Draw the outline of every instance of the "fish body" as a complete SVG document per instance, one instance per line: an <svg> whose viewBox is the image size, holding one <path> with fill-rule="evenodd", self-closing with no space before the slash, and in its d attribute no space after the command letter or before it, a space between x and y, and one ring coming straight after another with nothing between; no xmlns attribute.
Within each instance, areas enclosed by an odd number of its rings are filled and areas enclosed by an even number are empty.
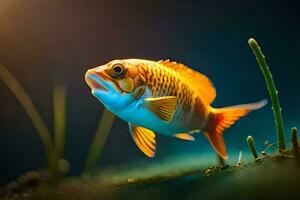
<svg viewBox="0 0 300 200"><path fill-rule="evenodd" d="M144 89L144 93L135 101L134 101L129 106L121 106L121 108L117 106L106 107L125 121L150 129L158 133L172 136L177 133L183 133L188 132L193 129L199 129L201 124L201 119L204 119L206 114L206 108L202 103L203 107L202 112L197 115L193 114L195 102L198 96L193 96L193 88L188 86L188 84L182 76L176 71L164 66L163 62L157 62L145 60L139 60L129 59L123 61L126 63L136 63L139 67L140 76L142 76L146 84ZM170 96L175 96L177 100L172 120L167 123L143 105L145 97L146 98L168 97ZM143 63L143 65L139 65L139 61Z"/></svg>
<svg viewBox="0 0 300 200"><path fill-rule="evenodd" d="M206 76L182 64L167 60L158 62L154 61L139 59L124 59L122 60L115 60L101 66L88 70L85 76L86 81L92 90L93 95L104 104L104 106L120 118L129 123L129 128L132 138L143 153L149 157L153 157L155 153L156 142L155 137L155 133L162 134L188 140L194 140L193 134L197 132L202 131L218 154L225 159L227 159L227 154L222 134L224 130L229 127L237 120L251 111L262 107L267 103L263 101L255 103L216 109L210 106L216 96L216 91L211 82Z"/></svg>

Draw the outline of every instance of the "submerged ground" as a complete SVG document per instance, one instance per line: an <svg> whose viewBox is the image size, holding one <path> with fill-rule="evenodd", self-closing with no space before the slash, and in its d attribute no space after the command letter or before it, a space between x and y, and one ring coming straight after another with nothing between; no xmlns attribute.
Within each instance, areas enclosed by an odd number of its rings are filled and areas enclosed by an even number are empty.
<svg viewBox="0 0 300 200"><path fill-rule="evenodd" d="M207 160L204 162L203 157L196 156L187 158L171 159L145 166L141 164L139 166L113 167L102 169L99 173L92 176L85 175L81 177L76 177L64 178L58 183L51 185L44 183L38 183L34 186L27 187L22 188L10 185L3 190L4 194L3 199L90 199L200 199L300 199L300 163L289 155L285 156L278 156L266 157L257 162L253 161L239 165L233 162L230 166L220 167L211 167L214 160Z"/></svg>

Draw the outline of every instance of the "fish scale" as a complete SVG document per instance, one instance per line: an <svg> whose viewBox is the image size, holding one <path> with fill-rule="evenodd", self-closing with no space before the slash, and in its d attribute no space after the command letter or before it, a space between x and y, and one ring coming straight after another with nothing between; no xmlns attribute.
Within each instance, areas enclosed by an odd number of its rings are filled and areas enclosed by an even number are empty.
<svg viewBox="0 0 300 200"><path fill-rule="evenodd" d="M175 112L174 113L174 118L178 119L181 115L183 111L187 113L193 113L193 109L195 105L195 100L192 99L195 97L193 92L184 81L180 74L174 70L166 67L158 63L153 65L147 65L147 68L143 64L145 74L144 75L146 83L152 94L152 97L175 96L178 98Z"/></svg>

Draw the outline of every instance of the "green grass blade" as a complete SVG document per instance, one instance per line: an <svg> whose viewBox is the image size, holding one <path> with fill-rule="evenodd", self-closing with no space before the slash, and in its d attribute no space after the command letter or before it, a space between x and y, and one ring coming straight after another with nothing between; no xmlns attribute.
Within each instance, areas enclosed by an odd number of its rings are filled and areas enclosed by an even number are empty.
<svg viewBox="0 0 300 200"><path fill-rule="evenodd" d="M50 132L48 128L42 118L37 109L34 105L28 94L25 91L15 77L1 64L0 65L0 77L9 89L15 96L18 100L22 106L35 127L42 141L45 150L49 168L51 168L54 163L54 151L52 142Z"/></svg>
<svg viewBox="0 0 300 200"><path fill-rule="evenodd" d="M54 121L54 146L58 159L60 159L64 157L65 136L66 132L66 90L64 86L55 86L53 90L53 101Z"/></svg>
<svg viewBox="0 0 300 200"><path fill-rule="evenodd" d="M277 132L278 145L279 151L281 151L285 149L285 138L283 122L281 113L281 109L278 94L278 92L276 88L273 80L272 75L266 62L265 57L262 52L257 42L252 38L251 37L248 41L248 42L251 48L252 49L261 70L263 74L272 103L272 108L274 115Z"/></svg>
<svg viewBox="0 0 300 200"><path fill-rule="evenodd" d="M91 145L88 154L85 167L85 172L89 172L93 171L96 167L99 161L106 139L115 119L115 115L106 109L104 109L102 116L100 120L99 125L97 129Z"/></svg>
<svg viewBox="0 0 300 200"><path fill-rule="evenodd" d="M256 158L257 160L258 156L255 146L254 141L254 139L250 134L247 138L247 143L250 150L255 160Z"/></svg>
<svg viewBox="0 0 300 200"><path fill-rule="evenodd" d="M298 131L296 127L293 127L291 130L291 134L293 149L293 151L295 158L299 160L300 157L299 150L298 135L297 137Z"/></svg>
<svg viewBox="0 0 300 200"><path fill-rule="evenodd" d="M60 166L61 161L65 161L64 158L65 137L66 133L66 90L64 86L55 86L53 90L53 102L54 124L54 144L55 158L53 167L50 171L51 177L51 181L54 181L61 175Z"/></svg>

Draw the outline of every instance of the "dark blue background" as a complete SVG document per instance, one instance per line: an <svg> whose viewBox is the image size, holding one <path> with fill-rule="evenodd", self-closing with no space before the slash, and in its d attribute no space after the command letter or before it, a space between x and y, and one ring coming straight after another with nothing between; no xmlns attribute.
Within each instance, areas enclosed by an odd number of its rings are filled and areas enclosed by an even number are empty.
<svg viewBox="0 0 300 200"><path fill-rule="evenodd" d="M67 112L68 118L66 156L72 165L71 174L81 173L91 139L97 126L103 107L91 94L84 81L84 73L89 67L105 63L113 59L122 58L144 58L154 60L169 59L184 63L210 77L216 87L218 95L213 105L219 107L256 101L268 97L264 81L246 41L251 37L255 37L260 43L270 65L280 96L286 132L289 132L290 127L299 125L299 78L300 67L299 53L300 48L299 5L290 1L176 1L91 1L77 0L71 1L47 0L2 0L0 4L0 60L17 78L28 92L49 126L52 127L52 90L54 85L65 84L68 90ZM0 80L0 184L4 184L26 171L45 167L44 149L33 125L16 99ZM231 158L237 159L236 151L247 149L245 138L249 133L255 137L257 146L261 149L265 140L276 141L276 136L273 116L269 102L266 107L251 114L226 131L224 135ZM118 119L115 123L104 149L101 166L140 161L148 163L154 162L140 153L132 141L127 130L127 124ZM212 149L205 138L198 134L196 142L183 141L158 135L158 144L156 160L180 154L187 155L194 152L213 153Z"/></svg>

